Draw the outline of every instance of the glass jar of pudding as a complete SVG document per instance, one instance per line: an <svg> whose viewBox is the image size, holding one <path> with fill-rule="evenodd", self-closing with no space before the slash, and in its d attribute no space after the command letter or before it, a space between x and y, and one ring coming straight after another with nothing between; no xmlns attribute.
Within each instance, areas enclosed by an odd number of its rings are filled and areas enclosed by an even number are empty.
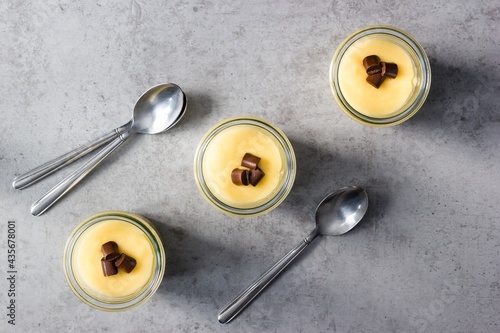
<svg viewBox="0 0 500 333"><path fill-rule="evenodd" d="M194 165L195 180L204 198L218 209L230 215L245 216L254 216L268 212L278 206L288 195L294 183L296 171L296 159L291 143L282 131L270 123L262 119L251 117L238 117L224 120L209 130L202 139L195 154ZM248 184L248 186L236 185L232 180L232 171L236 168L241 168L242 159L246 153L259 157L258 168L262 170L265 175L255 186Z"/></svg>
<svg viewBox="0 0 500 333"><path fill-rule="evenodd" d="M73 292L85 303L100 310L115 311L125 310L141 304L153 295L161 283L165 269L165 253L159 233L155 226L148 220L138 215L117 211L108 211L91 216L79 224L70 236L66 244L63 260L64 272L68 283ZM101 246L108 242L115 242L117 246L117 251L135 259L137 265L128 273L118 268L115 275L105 276L101 264L102 254Z"/></svg>
<svg viewBox="0 0 500 333"><path fill-rule="evenodd" d="M343 112L353 119L363 124L374 126L391 126L404 122L415 114L422 106L429 92L431 80L431 70L428 58L423 48L416 40L400 29L387 26L370 26L357 31L345 39L338 48L333 57L330 68L330 82L333 95ZM367 73L362 60L369 55L377 55L381 61L398 64L397 77L385 79L378 89L367 83Z"/></svg>

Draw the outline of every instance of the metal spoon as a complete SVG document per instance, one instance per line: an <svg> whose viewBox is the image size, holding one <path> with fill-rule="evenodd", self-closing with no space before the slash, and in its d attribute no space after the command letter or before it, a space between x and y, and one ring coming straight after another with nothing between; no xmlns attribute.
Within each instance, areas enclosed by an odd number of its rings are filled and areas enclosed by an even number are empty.
<svg viewBox="0 0 500 333"><path fill-rule="evenodd" d="M19 176L14 179L12 185L14 189L23 189L35 183L58 170L84 156L105 144L110 142L123 133L132 125L132 119L129 122L97 138L87 142L71 151L49 161Z"/></svg>
<svg viewBox="0 0 500 333"><path fill-rule="evenodd" d="M295 248L286 255L225 307L219 312L218 319L220 323L228 323L234 318L286 267L319 235L327 236L334 235L341 235L349 231L357 225L364 215L368 206L368 198L366 192L361 188L354 186L342 188L328 195L318 206L316 210L316 228Z"/></svg>
<svg viewBox="0 0 500 333"><path fill-rule="evenodd" d="M69 152L51 160L15 178L12 184L14 189L23 189L31 185L69 164L84 156L103 145L112 141L131 127L133 120L132 118L129 122L103 135L84 144ZM181 89L173 84L168 84L174 89ZM179 116L179 120L183 113L183 112Z"/></svg>
<svg viewBox="0 0 500 333"><path fill-rule="evenodd" d="M162 132L171 128L180 120L185 112L187 105L187 99L181 88L174 84L161 84L151 88L142 95L138 100L134 108L132 119L129 126L125 125L119 128L118 135L115 139L78 169L68 176L33 204L31 208L31 213L36 216L40 215L77 184L82 179L110 154L119 147L129 138L136 133L155 134Z"/></svg>

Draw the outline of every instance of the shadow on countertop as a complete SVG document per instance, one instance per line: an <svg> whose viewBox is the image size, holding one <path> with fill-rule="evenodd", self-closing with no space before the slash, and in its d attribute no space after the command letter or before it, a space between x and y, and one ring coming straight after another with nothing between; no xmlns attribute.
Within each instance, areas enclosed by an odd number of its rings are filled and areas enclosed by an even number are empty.
<svg viewBox="0 0 500 333"><path fill-rule="evenodd" d="M297 172L294 186L288 197L277 209L312 230L315 223L315 211L318 204L330 193L342 187L355 185L364 188L367 192L369 199L369 206L362 223L348 234L355 233L359 229L369 228L370 223L379 219L390 203L391 191L395 191L392 180L371 165L369 156L357 155L343 155L293 138L292 142L297 160Z"/></svg>
<svg viewBox="0 0 500 333"><path fill-rule="evenodd" d="M213 107L214 103L213 98L205 92L191 91L184 91L186 95L187 99L187 108L185 114L178 124L168 131L184 131L187 129L195 128L199 128L206 125L205 118L213 111Z"/></svg>
<svg viewBox="0 0 500 333"><path fill-rule="evenodd" d="M157 292L161 295L171 297L176 294L176 299L196 298L196 302L205 303L211 306L221 305L220 302L225 302L227 297L224 293L236 291L231 285L236 284L240 285L249 269L245 270L249 256L242 248L225 245L224 240L217 242L211 240L192 230L182 227L182 216L175 216L175 227L172 221L168 221L151 218L153 222L158 228L162 237L166 256L166 268L163 280ZM216 302L212 299L217 296Z"/></svg>
<svg viewBox="0 0 500 333"><path fill-rule="evenodd" d="M421 131L434 142L446 144L450 140L470 146L481 146L484 142L483 133L490 123L500 121L500 113L497 106L500 101L499 97L500 79L496 70L488 70L487 66L480 67L460 66L450 64L435 58L430 58L432 75L430 92L425 103L420 111L411 119L400 125L403 131Z"/></svg>

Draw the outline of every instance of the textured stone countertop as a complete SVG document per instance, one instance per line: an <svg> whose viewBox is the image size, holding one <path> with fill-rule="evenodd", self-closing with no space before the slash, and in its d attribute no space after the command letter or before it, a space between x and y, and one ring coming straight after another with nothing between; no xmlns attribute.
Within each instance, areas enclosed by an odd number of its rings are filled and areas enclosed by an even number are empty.
<svg viewBox="0 0 500 333"><path fill-rule="evenodd" d="M500 332L500 70L500 2L496 1L193 1L4 1L0 5L0 279L0 332ZM163 235L167 264L165 276L157 293L141 306L125 312L113 313L98 311L81 302L67 286L61 265L65 241L78 223L92 214L108 210L121 210L140 214L153 220ZM205 202L193 180L193 152L206 131L220 120L237 115L259 116L279 126L292 142L299 165L295 185L284 203L266 215L246 219L226 216ZM358 124L342 113L332 96L328 72L332 55L343 39L356 30L375 23L399 27L415 37L426 50L432 66L432 86L425 105L411 120L391 128L374 128ZM171 81L181 86L190 100L187 114L175 128L158 136L137 135L112 155L64 198L39 218L30 215L30 205L82 162L75 163L25 190L15 190L10 186L14 177L130 120L136 98L152 85ZM371 204L363 223L346 236L319 238L234 321L225 326L217 322L217 311L312 231L316 204L329 192L349 184L366 188ZM15 233L15 278L10 281L8 236ZM15 303L15 326L9 323L10 301Z"/></svg>

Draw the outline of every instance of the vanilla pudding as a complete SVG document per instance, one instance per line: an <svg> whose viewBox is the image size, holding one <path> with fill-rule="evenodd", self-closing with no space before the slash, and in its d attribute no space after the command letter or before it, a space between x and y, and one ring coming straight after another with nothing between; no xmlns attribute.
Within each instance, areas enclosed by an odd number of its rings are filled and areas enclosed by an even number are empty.
<svg viewBox="0 0 500 333"><path fill-rule="evenodd" d="M110 219L95 224L88 228L79 238L75 244L73 254L74 258L73 263L75 276L85 290L100 296L111 297L124 297L133 294L145 286L153 276L154 260L154 254L152 245L142 230L130 223L114 219ZM101 266L101 259L103 255L101 251L101 245L109 241L117 242L120 252L132 257L138 262L136 266L129 274L119 269L116 275L108 276L104 276Z"/></svg>
<svg viewBox="0 0 500 333"><path fill-rule="evenodd" d="M370 35L361 38L354 43L344 54L340 62L338 70L338 77L340 89L346 100L351 106L359 112L370 117L383 118L394 115L394 113L398 112L405 103L411 97L416 86L416 74L415 65L411 57L407 51L399 45L379 35ZM396 79L386 79L377 90L366 82L367 75L363 64L363 60L366 56L376 54L381 60L389 62L396 63L398 67L398 73Z"/></svg>
<svg viewBox="0 0 500 333"><path fill-rule="evenodd" d="M206 148L202 165L202 172L208 187L213 194L228 205L245 208L266 199L276 191L284 179L284 171L285 158L283 149L267 132L256 126L242 124L224 129L213 138ZM255 186L236 186L231 180L231 173L234 168L240 166L242 158L246 152L261 157L259 166L265 173L265 177Z"/></svg>
<svg viewBox="0 0 500 333"><path fill-rule="evenodd" d="M128 309L142 303L154 294L162 280L165 269L165 254L159 233L153 224L148 220L138 215L116 211L98 213L88 218L78 225L67 240L64 256L64 270L67 281L73 292L84 302L98 309L110 311L118 311ZM117 253L123 255L119 259L113 255L105 256L101 247L109 242L115 242ZM111 273L104 268L101 260L105 260L118 268ZM136 266L124 265L122 257L133 258Z"/></svg>
<svg viewBox="0 0 500 333"><path fill-rule="evenodd" d="M389 126L398 124L408 119L420 109L428 94L430 87L431 74L429 61L422 46L406 33L396 28L385 26L374 26L359 30L344 40L335 53L330 68L330 82L335 99L343 111L353 119L364 124L375 126ZM380 86L376 88L367 82L367 71L363 64L364 58L373 55L377 55L381 62L397 64L397 77L383 80Z"/></svg>
<svg viewBox="0 0 500 333"><path fill-rule="evenodd" d="M249 118L233 118L219 123L206 134L199 146L195 158L195 177L199 187L206 199L217 207L227 213L239 215L255 215L272 209L284 199L290 190L295 177L295 157L292 147L285 135L263 119ZM266 175L254 186L250 185L246 186L236 185L232 180L232 171L236 168L241 168L242 159L246 153L260 157L258 167Z"/></svg>

